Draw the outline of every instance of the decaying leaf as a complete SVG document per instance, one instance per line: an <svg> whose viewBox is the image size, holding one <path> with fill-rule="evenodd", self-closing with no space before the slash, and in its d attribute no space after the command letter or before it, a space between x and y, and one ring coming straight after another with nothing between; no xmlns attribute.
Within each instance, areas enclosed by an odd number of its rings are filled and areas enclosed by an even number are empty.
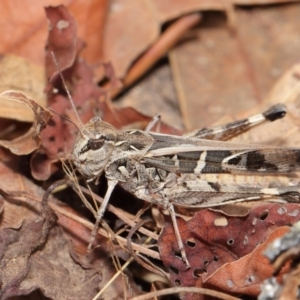
<svg viewBox="0 0 300 300"><path fill-rule="evenodd" d="M186 251L188 259L191 265L190 269L186 270L184 264L180 259L176 257L177 242L174 234L172 225L167 223L159 239L159 247L162 259L164 263L169 269L172 283L176 286L200 286L206 282L212 275L215 272L225 264L229 264L236 261L240 258L251 253L259 244L265 242L273 230L279 227L292 224L300 219L300 206L297 204L264 204L255 207L250 210L248 214L239 217L235 216L229 216L224 213L215 211L205 210L199 212L190 220L186 222L182 219L178 219L178 223L181 236L186 247ZM247 277L247 269L242 269L245 273L245 281ZM228 283L219 281L220 287ZM235 271L239 271L240 267L239 265ZM230 269L233 277L233 273L234 269ZM222 288L215 285L216 289ZM254 282L259 285L262 282ZM261 272L258 268L257 272Z"/></svg>
<svg viewBox="0 0 300 300"><path fill-rule="evenodd" d="M64 6L60 5L55 7L47 7L45 8L47 19L49 23L48 36L47 51L49 52L53 51L57 60L62 71L72 66L75 60L76 53L77 39L77 25L75 20ZM53 62L53 59L51 55L46 55L46 71L48 80L51 80L54 76L58 74L58 70Z"/></svg>
<svg viewBox="0 0 300 300"><path fill-rule="evenodd" d="M41 131L45 128L48 121L52 116L50 112L46 109L39 105L32 99L27 96L21 92L15 91L6 91L0 94L0 101L4 99L8 101L20 103L22 104L24 108L30 108L34 116L34 121L32 126L28 132L22 136L15 139L11 141L0 140L0 145L8 149L13 153L20 155L28 154L32 152L37 149L40 145L40 135ZM11 114L14 115L13 108Z"/></svg>
<svg viewBox="0 0 300 300"><path fill-rule="evenodd" d="M49 233L49 243L43 240L44 231L48 229L43 227L45 221L30 220L26 220L19 229L5 228L0 233L1 247L1 259L0 263L1 267L0 278L2 283L0 297L3 300L18 296L25 296L38 289L47 297L54 299L82 299L91 298L95 295L100 278L98 273L94 270L85 269L70 257L68 243L63 237L61 229L57 226L51 229Z"/></svg>
<svg viewBox="0 0 300 300"><path fill-rule="evenodd" d="M0 228L0 248L4 258L0 262L0 277L3 283L8 281L7 285L2 285L4 295L28 295L34 298L34 291L41 290L44 295L53 299L84 299L85 295L91 299L98 291L99 285L103 286L113 277L115 270L108 259L109 253L109 246L106 238L97 237L97 244L102 245L86 256L86 250L90 237L90 230L69 217L76 214L76 213L52 197L51 201L52 207L60 208L59 212L55 211L58 217L58 225L54 225L47 232L47 241L39 248L34 247L43 242L42 235L43 227L40 209L40 202L45 192L43 189L19 173L20 159L7 151L6 157L1 151L1 156L6 163L0 163L0 208L1 213ZM123 292L122 278L120 276L103 295L122 298ZM131 285L131 289L138 290L136 286ZM62 214L62 210L67 213L68 217ZM102 270L106 271L102 278Z"/></svg>
<svg viewBox="0 0 300 300"><path fill-rule="evenodd" d="M260 286L263 281L274 273L275 269L269 262L263 254L268 245L277 238L285 234L290 228L286 226L283 226L274 230L266 240L262 243L257 245L252 252L235 261L225 264L209 277L204 283L204 287L221 290L228 293L237 295L242 294L256 297L260 292ZM280 282L282 279L282 274L287 273L290 267L290 263L285 265L285 266L278 275L277 278Z"/></svg>

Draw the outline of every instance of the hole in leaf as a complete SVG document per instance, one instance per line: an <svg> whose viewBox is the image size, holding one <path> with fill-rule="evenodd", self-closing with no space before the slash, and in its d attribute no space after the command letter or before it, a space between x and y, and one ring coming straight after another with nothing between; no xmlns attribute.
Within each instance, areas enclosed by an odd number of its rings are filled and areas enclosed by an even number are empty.
<svg viewBox="0 0 300 300"><path fill-rule="evenodd" d="M201 269L195 269L193 275L194 273L194 277L198 277L198 278L202 276L202 274L208 273L207 272L207 270L205 269L199 268Z"/></svg>
<svg viewBox="0 0 300 300"><path fill-rule="evenodd" d="M59 147L57 150L57 154L61 156L63 156L65 154L65 150L63 148Z"/></svg>
<svg viewBox="0 0 300 300"><path fill-rule="evenodd" d="M174 255L181 259L182 258L181 253L179 250L175 250Z"/></svg>
<svg viewBox="0 0 300 300"><path fill-rule="evenodd" d="M169 267L169 268L174 274L178 275L179 274L179 270L176 268L172 266Z"/></svg>
<svg viewBox="0 0 300 300"><path fill-rule="evenodd" d="M250 283L254 283L255 281L255 276L254 275L250 275L247 279L247 281L250 285Z"/></svg>
<svg viewBox="0 0 300 300"><path fill-rule="evenodd" d="M110 78L106 76L105 76L99 81L98 85L101 86L102 86L109 83L110 82Z"/></svg>
<svg viewBox="0 0 300 300"><path fill-rule="evenodd" d="M209 263L209 261L208 260L204 260L203 264L205 265L203 266L207 266Z"/></svg>
<svg viewBox="0 0 300 300"><path fill-rule="evenodd" d="M234 286L234 285L232 281L233 280L227 280L227 285L229 288L233 288Z"/></svg>
<svg viewBox="0 0 300 300"><path fill-rule="evenodd" d="M218 260L219 262L219 258L216 256L214 256L213 260L217 262Z"/></svg>
<svg viewBox="0 0 300 300"><path fill-rule="evenodd" d="M194 248L196 245L196 243L194 239L192 238L190 239L188 239L187 242L187 246L191 247L189 248Z"/></svg>
<svg viewBox="0 0 300 300"><path fill-rule="evenodd" d="M259 220L265 220L268 216L269 212L270 211L266 210L261 213L259 218L261 219Z"/></svg>
<svg viewBox="0 0 300 300"><path fill-rule="evenodd" d="M224 227L228 225L228 221L226 217L222 216L219 217L218 217L214 220L214 224L215 226Z"/></svg>
<svg viewBox="0 0 300 300"><path fill-rule="evenodd" d="M233 245L234 243L234 239L228 239L227 242L228 245Z"/></svg>
<svg viewBox="0 0 300 300"><path fill-rule="evenodd" d="M177 278L174 282L174 286L176 287L181 286L181 281L178 279Z"/></svg>
<svg viewBox="0 0 300 300"><path fill-rule="evenodd" d="M55 127L56 126L56 122L52 119L50 119L47 124L47 125L51 127Z"/></svg>

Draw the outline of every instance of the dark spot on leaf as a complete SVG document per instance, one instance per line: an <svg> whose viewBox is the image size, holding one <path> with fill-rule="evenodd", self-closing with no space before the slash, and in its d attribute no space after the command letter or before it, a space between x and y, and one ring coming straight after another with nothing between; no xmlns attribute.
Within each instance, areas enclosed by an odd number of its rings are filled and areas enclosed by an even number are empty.
<svg viewBox="0 0 300 300"><path fill-rule="evenodd" d="M56 125L56 124L55 120L51 118L51 120L50 118L47 124L47 125L51 127L55 127Z"/></svg>
<svg viewBox="0 0 300 300"><path fill-rule="evenodd" d="M207 266L209 263L209 261L208 260L204 260L203 264L205 265L203 266Z"/></svg>
<svg viewBox="0 0 300 300"><path fill-rule="evenodd" d="M177 278L174 282L174 286L176 287L181 286L181 281L178 279Z"/></svg>
<svg viewBox="0 0 300 300"><path fill-rule="evenodd" d="M191 247L189 248L194 248L196 245L196 243L194 239L192 238L188 240L187 241L187 246Z"/></svg>
<svg viewBox="0 0 300 300"><path fill-rule="evenodd" d="M251 283L255 282L255 276L254 275L250 275L247 279L248 284L249 283Z"/></svg>
<svg viewBox="0 0 300 300"><path fill-rule="evenodd" d="M227 242L228 245L233 245L234 243L234 239L228 239Z"/></svg>
<svg viewBox="0 0 300 300"><path fill-rule="evenodd" d="M204 274L207 273L207 270L203 268L198 268L200 269L195 269L193 275L194 273L194 277L201 277L203 273Z"/></svg>
<svg viewBox="0 0 300 300"><path fill-rule="evenodd" d="M174 255L181 259L182 258L181 253L179 250L175 250L175 251Z"/></svg>
<svg viewBox="0 0 300 300"><path fill-rule="evenodd" d="M259 217L261 219L259 220L264 220L268 217L269 213L269 212L270 211L266 210L262 212Z"/></svg>
<svg viewBox="0 0 300 300"><path fill-rule="evenodd" d="M179 274L179 270L176 268L172 266L169 267L172 272L177 275Z"/></svg>

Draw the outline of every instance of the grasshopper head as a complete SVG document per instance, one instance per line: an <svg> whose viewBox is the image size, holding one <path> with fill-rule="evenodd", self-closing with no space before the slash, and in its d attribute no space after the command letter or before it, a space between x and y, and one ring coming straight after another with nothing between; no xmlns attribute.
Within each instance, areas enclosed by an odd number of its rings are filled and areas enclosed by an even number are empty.
<svg viewBox="0 0 300 300"><path fill-rule="evenodd" d="M115 128L111 125L103 121L98 117L94 117L83 127L81 131L78 135L73 148L73 153L74 163L77 168L82 175L89 179L92 179L98 176L103 172L105 167L107 163L110 158L115 146L116 136L116 132Z"/></svg>

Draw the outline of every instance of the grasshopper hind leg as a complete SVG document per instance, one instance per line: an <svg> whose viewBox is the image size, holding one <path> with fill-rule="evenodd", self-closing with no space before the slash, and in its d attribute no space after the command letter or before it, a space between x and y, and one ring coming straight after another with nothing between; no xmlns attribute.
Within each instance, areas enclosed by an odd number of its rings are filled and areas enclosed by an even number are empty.
<svg viewBox="0 0 300 300"><path fill-rule="evenodd" d="M186 134L185 137L197 138L213 140L217 140L224 141L232 139L232 138L248 131L254 127L263 124L267 122L272 122L279 119L283 118L286 114L286 108L284 104L276 104L271 107L263 113L257 114L244 119L228 123L223 125L205 128L191 132Z"/></svg>

